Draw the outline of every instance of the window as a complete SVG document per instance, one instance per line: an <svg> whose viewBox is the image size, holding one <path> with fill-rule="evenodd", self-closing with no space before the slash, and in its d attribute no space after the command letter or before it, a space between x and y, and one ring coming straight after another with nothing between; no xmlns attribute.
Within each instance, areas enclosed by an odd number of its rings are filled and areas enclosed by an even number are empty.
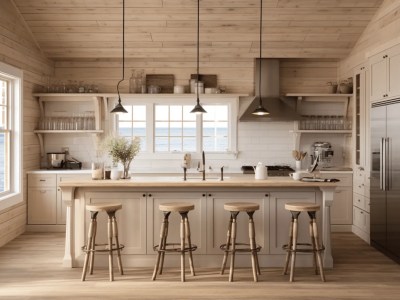
<svg viewBox="0 0 400 300"><path fill-rule="evenodd" d="M22 201L22 133L21 129L22 79L22 71L6 64L0 63L0 210Z"/></svg>
<svg viewBox="0 0 400 300"><path fill-rule="evenodd" d="M184 105L155 105L155 120L154 149L155 152L196 152L196 115L189 112L194 108L192 106Z"/></svg>
<svg viewBox="0 0 400 300"><path fill-rule="evenodd" d="M146 105L126 105L124 106L128 113L118 114L117 119L117 129L118 135L126 137L132 137L136 136L140 137L141 141L141 150L146 151Z"/></svg>
<svg viewBox="0 0 400 300"><path fill-rule="evenodd" d="M217 96L209 96L201 101L208 114L198 115L190 113L195 102L192 95L161 95L132 95L132 98L125 98L122 102L128 113L115 116L114 130L117 134L127 137L139 136L142 140L140 157L153 158L181 158L183 153L190 152L199 155L203 150L215 155L215 158L227 158L227 155L235 155L236 149L237 111L238 101L237 97ZM114 104L110 102L110 107Z"/></svg>

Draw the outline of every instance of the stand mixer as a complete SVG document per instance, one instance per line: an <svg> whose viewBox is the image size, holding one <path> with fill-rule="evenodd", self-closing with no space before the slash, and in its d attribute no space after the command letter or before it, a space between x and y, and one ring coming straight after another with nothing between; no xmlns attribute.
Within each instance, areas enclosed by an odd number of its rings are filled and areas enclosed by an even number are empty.
<svg viewBox="0 0 400 300"><path fill-rule="evenodd" d="M315 142L312 147L312 153L314 153L310 155L312 163L313 165L318 158L318 164L323 168L332 167L332 163L334 152L332 149L331 144L328 142Z"/></svg>

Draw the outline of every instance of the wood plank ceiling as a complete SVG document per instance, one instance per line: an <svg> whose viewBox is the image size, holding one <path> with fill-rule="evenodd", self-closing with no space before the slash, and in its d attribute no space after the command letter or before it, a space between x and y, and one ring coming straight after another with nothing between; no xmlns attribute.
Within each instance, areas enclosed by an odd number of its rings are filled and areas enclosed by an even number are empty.
<svg viewBox="0 0 400 300"><path fill-rule="evenodd" d="M339 59L347 56L383 0L264 0L263 57L298 58L330 58ZM14 0L23 17L45 55L53 60L112 59L121 57L122 0ZM196 0L126 0L126 57L138 59L192 60L196 55ZM200 24L201 60L247 59L259 56L259 0L201 0Z"/></svg>

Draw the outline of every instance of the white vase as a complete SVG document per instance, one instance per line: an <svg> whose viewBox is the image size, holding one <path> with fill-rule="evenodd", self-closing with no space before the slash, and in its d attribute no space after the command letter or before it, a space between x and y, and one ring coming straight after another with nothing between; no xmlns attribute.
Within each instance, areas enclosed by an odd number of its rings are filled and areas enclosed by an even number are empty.
<svg viewBox="0 0 400 300"><path fill-rule="evenodd" d="M295 167L296 171L300 171L301 169L301 165L302 161L300 160L296 160L295 163Z"/></svg>
<svg viewBox="0 0 400 300"><path fill-rule="evenodd" d="M111 169L111 173L110 176L111 180L119 180L121 176L121 171L116 168L112 168L114 169Z"/></svg>

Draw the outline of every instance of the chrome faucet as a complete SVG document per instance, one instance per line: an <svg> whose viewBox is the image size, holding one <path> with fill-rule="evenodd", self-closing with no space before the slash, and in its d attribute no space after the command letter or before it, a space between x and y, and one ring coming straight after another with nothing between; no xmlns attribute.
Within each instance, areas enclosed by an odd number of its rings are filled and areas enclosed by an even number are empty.
<svg viewBox="0 0 400 300"><path fill-rule="evenodd" d="M202 167L200 161L198 163L197 170L198 172L202 172L202 180L205 181L205 153L206 152L202 151Z"/></svg>

